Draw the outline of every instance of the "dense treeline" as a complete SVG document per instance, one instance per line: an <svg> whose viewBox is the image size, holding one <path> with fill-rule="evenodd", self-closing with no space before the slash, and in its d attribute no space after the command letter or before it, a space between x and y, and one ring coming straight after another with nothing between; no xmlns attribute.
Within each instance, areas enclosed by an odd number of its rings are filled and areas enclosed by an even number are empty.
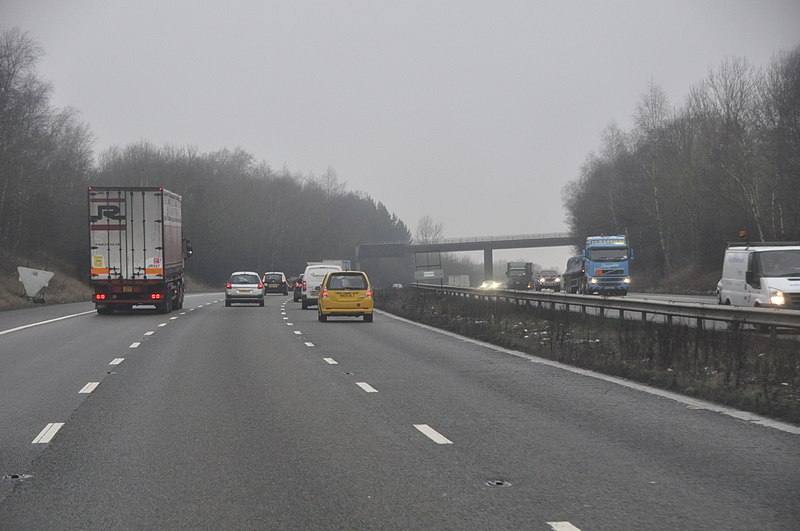
<svg viewBox="0 0 800 531"><path fill-rule="evenodd" d="M73 109L54 109L50 104L51 86L36 76L36 64L44 51L18 28L0 33L0 245L5 256L45 249L63 262L72 262L85 255L85 250L74 242L85 240L85 186L92 167L92 139L87 125L79 121Z"/></svg>
<svg viewBox="0 0 800 531"><path fill-rule="evenodd" d="M697 271L719 271L725 243L736 239L739 230L745 230L752 241L800 240L800 47L777 55L766 68L757 68L743 59L727 59L704 80L694 85L682 106L671 107L664 92L653 82L635 108L635 127L628 133L611 124L604 132L599 153L590 155L578 179L564 187L563 198L571 231L578 236L618 233L627 234L637 252L636 271L655 280L674 273Z"/></svg>
<svg viewBox="0 0 800 531"><path fill-rule="evenodd" d="M86 188L90 185L139 186L163 186L183 196L183 213L186 236L192 240L195 252L190 264L191 274L217 285L234 269L283 270L292 275L302 271L307 260L352 259L356 244L389 241L408 241L411 235L403 222L367 195L346 190L332 169L319 178L275 170L241 149L201 153L191 148L157 147L145 141L104 151L95 159L89 127L79 121L74 109L58 110L50 105L51 86L38 78L35 67L43 51L26 33L14 28L0 34L0 240L5 258L49 257L85 278L88 255Z"/></svg>
<svg viewBox="0 0 800 531"><path fill-rule="evenodd" d="M166 147L159 148L143 141L121 149L111 149L101 153L93 184L109 186L163 186L183 196L183 217L185 234L192 241L195 252L190 269L210 281L218 281L237 268L251 268L261 271L277 270L297 275L309 260L334 259L354 259L354 249L358 244L409 240L410 234L404 223L380 204L364 194L346 191L331 169L321 178L304 178L287 172L275 173L265 163L257 163L249 152L225 150L204 154L191 149Z"/></svg>

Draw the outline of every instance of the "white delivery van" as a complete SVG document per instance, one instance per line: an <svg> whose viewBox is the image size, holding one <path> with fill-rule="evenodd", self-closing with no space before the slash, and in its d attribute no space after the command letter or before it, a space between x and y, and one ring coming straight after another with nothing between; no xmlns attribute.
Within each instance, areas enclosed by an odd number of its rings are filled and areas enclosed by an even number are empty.
<svg viewBox="0 0 800 531"><path fill-rule="evenodd" d="M724 259L722 278L718 287L718 303L723 304L754 307L773 307L800 310L800 242L779 243L752 243L730 244L726 250Z"/></svg>
<svg viewBox="0 0 800 531"><path fill-rule="evenodd" d="M309 307L317 304L320 291L320 287L327 273L343 270L339 265L325 264L315 264L307 266L303 274L303 282L301 290L301 303L304 310Z"/></svg>

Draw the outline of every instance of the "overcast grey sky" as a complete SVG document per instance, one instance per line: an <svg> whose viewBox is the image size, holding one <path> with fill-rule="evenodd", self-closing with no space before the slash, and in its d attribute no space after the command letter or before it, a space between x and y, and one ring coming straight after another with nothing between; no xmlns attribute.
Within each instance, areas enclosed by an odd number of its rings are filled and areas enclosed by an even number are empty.
<svg viewBox="0 0 800 531"><path fill-rule="evenodd" d="M560 189L577 175L587 155L598 147L600 133L612 120L628 130L635 104L652 77L676 104L726 56L742 56L759 66L767 63L774 52L800 45L800 0L534 1L226 1L112 0L82 1L0 0L0 30L16 26L31 33L46 51L39 73L54 84L54 105L76 107L95 133L95 151L144 139L156 144L193 145L203 151L241 147L278 170L285 165L295 172L322 174L331 166L351 190L365 191L403 219L412 230L425 213L444 223L447 237L565 231ZM496 253L497 258L525 257L562 268L569 251Z"/></svg>

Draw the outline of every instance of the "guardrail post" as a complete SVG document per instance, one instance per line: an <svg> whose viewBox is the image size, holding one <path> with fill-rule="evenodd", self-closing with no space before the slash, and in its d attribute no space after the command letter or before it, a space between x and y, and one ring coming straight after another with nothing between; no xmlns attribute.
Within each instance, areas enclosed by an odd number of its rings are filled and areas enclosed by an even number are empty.
<svg viewBox="0 0 800 531"><path fill-rule="evenodd" d="M641 313L641 317L643 322L646 322L647 318L647 312L642 311Z"/></svg>
<svg viewBox="0 0 800 531"><path fill-rule="evenodd" d="M673 323L673 317L672 315L668 315L667 314L666 319L667 324L671 326Z"/></svg>

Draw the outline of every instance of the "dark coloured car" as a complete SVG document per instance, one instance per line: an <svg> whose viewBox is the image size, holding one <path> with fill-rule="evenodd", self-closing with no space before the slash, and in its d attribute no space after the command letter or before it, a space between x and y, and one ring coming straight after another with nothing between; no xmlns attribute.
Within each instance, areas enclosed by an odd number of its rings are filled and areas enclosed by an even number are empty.
<svg viewBox="0 0 800 531"><path fill-rule="evenodd" d="M298 302L301 300L302 296L303 279L304 275L302 273L296 280L293 287L293 302Z"/></svg>
<svg viewBox="0 0 800 531"><path fill-rule="evenodd" d="M264 293L281 293L288 296L288 285L286 277L283 272L266 272L262 279L264 286Z"/></svg>
<svg viewBox="0 0 800 531"><path fill-rule="evenodd" d="M541 291L544 289L549 289L557 292L561 292L561 282L562 280L559 274L553 270L541 270L534 276L534 287L536 291Z"/></svg>

